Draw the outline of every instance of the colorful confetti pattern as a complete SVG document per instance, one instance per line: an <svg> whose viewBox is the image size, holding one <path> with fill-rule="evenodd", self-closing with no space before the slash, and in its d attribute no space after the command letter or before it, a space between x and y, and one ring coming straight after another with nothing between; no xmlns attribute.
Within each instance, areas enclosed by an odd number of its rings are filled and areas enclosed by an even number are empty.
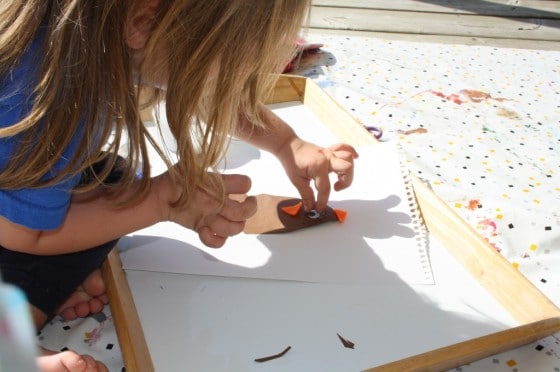
<svg viewBox="0 0 560 372"><path fill-rule="evenodd" d="M500 253L556 304L560 306L560 115L560 52L383 40L374 38L311 33L306 39L325 44L321 52L302 60L297 72L314 80L338 101L362 124L381 128L384 134L381 141L399 141L406 153L409 169L422 179ZM560 371L560 333L530 345L461 367L456 371Z"/></svg>

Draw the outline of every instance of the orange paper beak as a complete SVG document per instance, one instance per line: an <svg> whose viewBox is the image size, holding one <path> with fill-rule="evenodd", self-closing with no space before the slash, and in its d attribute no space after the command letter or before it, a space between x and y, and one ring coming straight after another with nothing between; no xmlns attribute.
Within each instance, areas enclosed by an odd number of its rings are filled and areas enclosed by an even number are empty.
<svg viewBox="0 0 560 372"><path fill-rule="evenodd" d="M302 202L299 202L294 205L288 206L286 206L281 208L283 212L291 216L296 216L299 212L302 206Z"/></svg>
<svg viewBox="0 0 560 372"><path fill-rule="evenodd" d="M337 217L339 221L339 222L343 223L345 220L347 216L348 212L344 210L338 209L334 209L335 214Z"/></svg>

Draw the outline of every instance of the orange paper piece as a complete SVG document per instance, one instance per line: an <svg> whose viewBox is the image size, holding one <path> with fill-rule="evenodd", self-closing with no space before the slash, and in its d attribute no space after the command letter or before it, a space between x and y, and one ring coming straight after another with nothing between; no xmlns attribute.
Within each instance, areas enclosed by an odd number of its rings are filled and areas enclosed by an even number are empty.
<svg viewBox="0 0 560 372"><path fill-rule="evenodd" d="M302 206L302 202L299 202L294 205L288 206L286 206L281 208L283 212L291 216L296 216L299 212Z"/></svg>
<svg viewBox="0 0 560 372"><path fill-rule="evenodd" d="M347 211L339 209L334 209L335 214L340 222L343 223L345 220L347 216Z"/></svg>

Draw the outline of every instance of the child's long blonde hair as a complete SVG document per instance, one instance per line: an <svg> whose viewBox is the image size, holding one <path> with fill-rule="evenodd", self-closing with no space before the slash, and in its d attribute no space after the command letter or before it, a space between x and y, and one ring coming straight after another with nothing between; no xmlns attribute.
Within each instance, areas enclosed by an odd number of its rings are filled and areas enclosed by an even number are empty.
<svg viewBox="0 0 560 372"><path fill-rule="evenodd" d="M32 111L17 124L0 130L0 138L20 134L23 141L0 174L0 188L9 189L44 186L58 182L69 174L82 171L105 155L109 161L98 179L103 180L116 160L116 150L128 142L129 163L123 178L114 190L116 194L126 188L137 187L134 200L140 200L150 187L147 141L153 141L147 133L140 119L139 81L152 81L163 73L169 77L164 95L168 122L177 142L179 163L170 169L173 180L184 190L177 203L187 203L195 187L206 187L214 182L207 172L221 159L229 134L234 133L240 112L252 121L258 122L258 103L273 85L270 72L279 72L292 55L293 44L309 8L310 0L160 0L151 32L142 56L138 75L131 70L132 54L124 39L126 21L140 0L13 0L0 3L0 82L16 64L22 53L34 38L39 27L46 26L39 80L33 90L34 98ZM82 124L85 128L78 150L67 167L55 177L48 177L55 164ZM145 176L135 182L135 172L140 163ZM110 139L109 152L101 151Z"/></svg>

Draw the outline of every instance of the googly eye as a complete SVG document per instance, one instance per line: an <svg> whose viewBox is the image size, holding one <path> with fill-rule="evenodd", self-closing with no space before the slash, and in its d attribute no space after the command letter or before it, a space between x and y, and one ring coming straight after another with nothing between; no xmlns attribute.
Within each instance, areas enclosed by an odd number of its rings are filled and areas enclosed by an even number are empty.
<svg viewBox="0 0 560 372"><path fill-rule="evenodd" d="M312 210L308 212L307 211L306 215L308 218L313 219L317 219L322 216L321 215L318 211L314 210Z"/></svg>

